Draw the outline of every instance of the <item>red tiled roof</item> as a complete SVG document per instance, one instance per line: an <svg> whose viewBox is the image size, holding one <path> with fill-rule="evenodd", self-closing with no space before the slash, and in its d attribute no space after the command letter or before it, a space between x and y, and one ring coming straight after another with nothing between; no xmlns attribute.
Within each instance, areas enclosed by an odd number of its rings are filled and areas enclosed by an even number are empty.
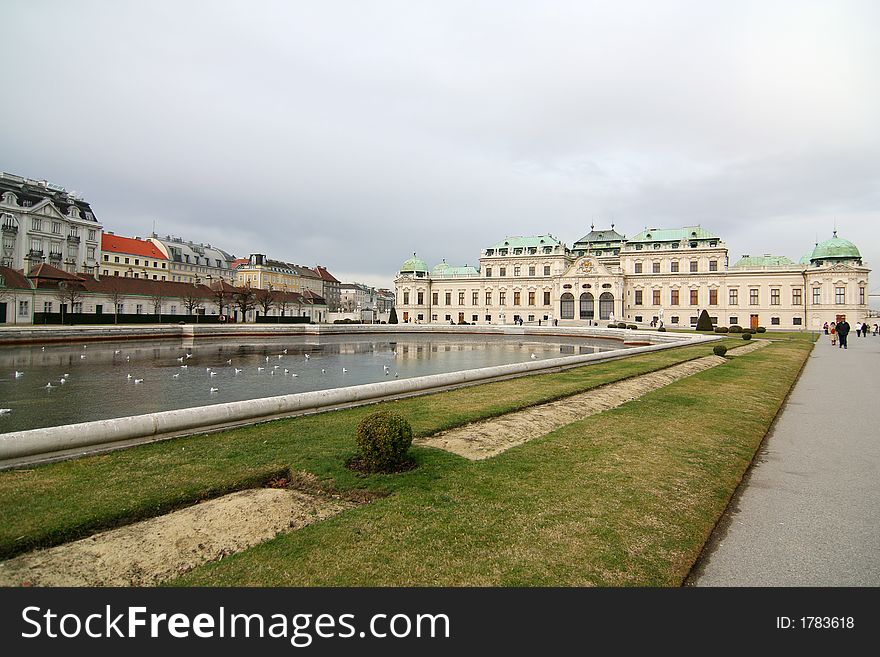
<svg viewBox="0 0 880 657"><path fill-rule="evenodd" d="M8 267L0 267L0 275L2 275L5 281L6 288L11 289L30 289L31 286L27 278L22 271L13 269Z"/></svg>
<svg viewBox="0 0 880 657"><path fill-rule="evenodd" d="M157 246L153 242L104 233L102 235L102 250L108 252L128 254L141 256L159 260L167 260L167 258Z"/></svg>
<svg viewBox="0 0 880 657"><path fill-rule="evenodd" d="M78 281L82 280L79 276L75 275L53 266L45 263L40 263L31 269L27 277L33 279Z"/></svg>
<svg viewBox="0 0 880 657"><path fill-rule="evenodd" d="M316 266L315 269L321 279L328 282L334 282L339 283L340 281L333 276L325 267L321 266Z"/></svg>
<svg viewBox="0 0 880 657"><path fill-rule="evenodd" d="M231 264L231 268L234 269L240 266L240 265L244 265L249 263L249 260L245 258L239 258L234 260L233 260Z"/></svg>

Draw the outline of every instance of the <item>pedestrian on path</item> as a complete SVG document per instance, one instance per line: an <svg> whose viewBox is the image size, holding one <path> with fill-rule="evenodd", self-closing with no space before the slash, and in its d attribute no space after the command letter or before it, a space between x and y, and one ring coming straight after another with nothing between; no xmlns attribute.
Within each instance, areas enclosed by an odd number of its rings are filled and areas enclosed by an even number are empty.
<svg viewBox="0 0 880 657"><path fill-rule="evenodd" d="M869 325L867 323L863 322L862 327L862 337L866 337L870 329Z"/></svg>
<svg viewBox="0 0 880 657"><path fill-rule="evenodd" d="M836 326L839 338L839 343L838 347L841 348L847 349L847 338L849 331L850 333L851 327L845 319L843 321L838 323Z"/></svg>
<svg viewBox="0 0 880 657"><path fill-rule="evenodd" d="M825 335L829 335L829 325L827 321L826 321L823 326L824 331Z"/></svg>
<svg viewBox="0 0 880 657"><path fill-rule="evenodd" d="M830 324L830 340L832 346L836 345L836 340L837 336L836 331L836 324L832 321Z"/></svg>
<svg viewBox="0 0 880 657"><path fill-rule="evenodd" d="M856 322L856 327L857 337L861 337L862 326L861 323Z"/></svg>

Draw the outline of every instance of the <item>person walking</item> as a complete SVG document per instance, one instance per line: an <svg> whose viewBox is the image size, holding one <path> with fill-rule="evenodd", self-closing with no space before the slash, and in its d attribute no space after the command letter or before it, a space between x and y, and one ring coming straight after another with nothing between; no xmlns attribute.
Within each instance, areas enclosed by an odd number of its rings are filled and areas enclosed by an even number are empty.
<svg viewBox="0 0 880 657"><path fill-rule="evenodd" d="M836 324L832 321L829 326L831 346L836 345L836 337L837 339L836 330Z"/></svg>
<svg viewBox="0 0 880 657"><path fill-rule="evenodd" d="M829 325L827 321L826 321L823 326L824 331L825 335L829 335Z"/></svg>
<svg viewBox="0 0 880 657"><path fill-rule="evenodd" d="M863 322L862 327L862 337L866 337L868 333L870 330L870 326L865 322Z"/></svg>
<svg viewBox="0 0 880 657"><path fill-rule="evenodd" d="M845 319L841 322L837 323L836 327L838 332L839 342L838 347L841 348L847 349L847 338L849 331L850 333L851 327Z"/></svg>
<svg viewBox="0 0 880 657"><path fill-rule="evenodd" d="M861 337L862 326L861 323L856 322L856 327L857 337Z"/></svg>

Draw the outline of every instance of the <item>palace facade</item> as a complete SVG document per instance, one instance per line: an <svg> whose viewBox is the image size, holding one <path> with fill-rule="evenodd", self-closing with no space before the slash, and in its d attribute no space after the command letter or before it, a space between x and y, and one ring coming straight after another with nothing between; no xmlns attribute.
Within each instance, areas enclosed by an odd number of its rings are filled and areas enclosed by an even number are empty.
<svg viewBox="0 0 880 657"><path fill-rule="evenodd" d="M826 322L844 316L851 322L865 319L868 312L868 269L863 263L858 247L834 233L832 238L818 244L797 263L784 256L744 256L731 266L727 247L720 237L699 225L672 229L647 229L628 239L611 228L591 231L570 248L550 234L508 238L482 250L478 266L453 266L443 261L431 269L415 255L402 264L395 281L398 316L401 322L494 324L533 323L583 324L612 321L677 328L694 327L702 310L707 310L714 325L791 330L818 329Z"/></svg>

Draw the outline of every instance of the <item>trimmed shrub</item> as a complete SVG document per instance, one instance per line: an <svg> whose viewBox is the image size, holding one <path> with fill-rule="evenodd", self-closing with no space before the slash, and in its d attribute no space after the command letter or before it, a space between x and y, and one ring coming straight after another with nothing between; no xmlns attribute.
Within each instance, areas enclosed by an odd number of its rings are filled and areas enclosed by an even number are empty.
<svg viewBox="0 0 880 657"><path fill-rule="evenodd" d="M363 465L372 472L383 472L392 471L406 461L408 450L412 443L413 432L409 423L400 415L386 411L380 411L369 415L362 419L357 428L357 443Z"/></svg>
<svg viewBox="0 0 880 657"><path fill-rule="evenodd" d="M656 330L659 332L666 332L667 329L664 327L660 327Z"/></svg>
<svg viewBox="0 0 880 657"><path fill-rule="evenodd" d="M708 314L708 313L705 309L700 313L696 327L695 331L713 331L713 326Z"/></svg>
<svg viewBox="0 0 880 657"><path fill-rule="evenodd" d="M723 345L715 345L713 348L713 353L718 356L725 356L725 355L727 351L727 347Z"/></svg>
<svg viewBox="0 0 880 657"><path fill-rule="evenodd" d="M638 330L638 326L634 324L632 324L627 326L627 328L631 330Z"/></svg>
<svg viewBox="0 0 880 657"><path fill-rule="evenodd" d="M616 326L619 328L623 329L627 328L627 326L626 322L618 322Z"/></svg>
<svg viewBox="0 0 880 657"><path fill-rule="evenodd" d="M617 328L617 324L609 324L608 323L607 328Z"/></svg>
<svg viewBox="0 0 880 657"><path fill-rule="evenodd" d="M759 333L764 333L766 332L766 328L762 326L758 326L756 330L758 334Z"/></svg>
<svg viewBox="0 0 880 657"><path fill-rule="evenodd" d="M743 331L742 327L741 327L737 325L733 325L729 327L729 333L742 333Z"/></svg>
<svg viewBox="0 0 880 657"><path fill-rule="evenodd" d="M727 327L719 326L720 327L715 327L715 332L721 334L725 334L729 332L729 330Z"/></svg>
<svg viewBox="0 0 880 657"><path fill-rule="evenodd" d="M396 311L397 310L393 307L392 307L389 315L388 324L398 324L398 319Z"/></svg>
<svg viewBox="0 0 880 657"><path fill-rule="evenodd" d="M751 340L752 336L751 332L743 332L742 337L743 340Z"/></svg>

